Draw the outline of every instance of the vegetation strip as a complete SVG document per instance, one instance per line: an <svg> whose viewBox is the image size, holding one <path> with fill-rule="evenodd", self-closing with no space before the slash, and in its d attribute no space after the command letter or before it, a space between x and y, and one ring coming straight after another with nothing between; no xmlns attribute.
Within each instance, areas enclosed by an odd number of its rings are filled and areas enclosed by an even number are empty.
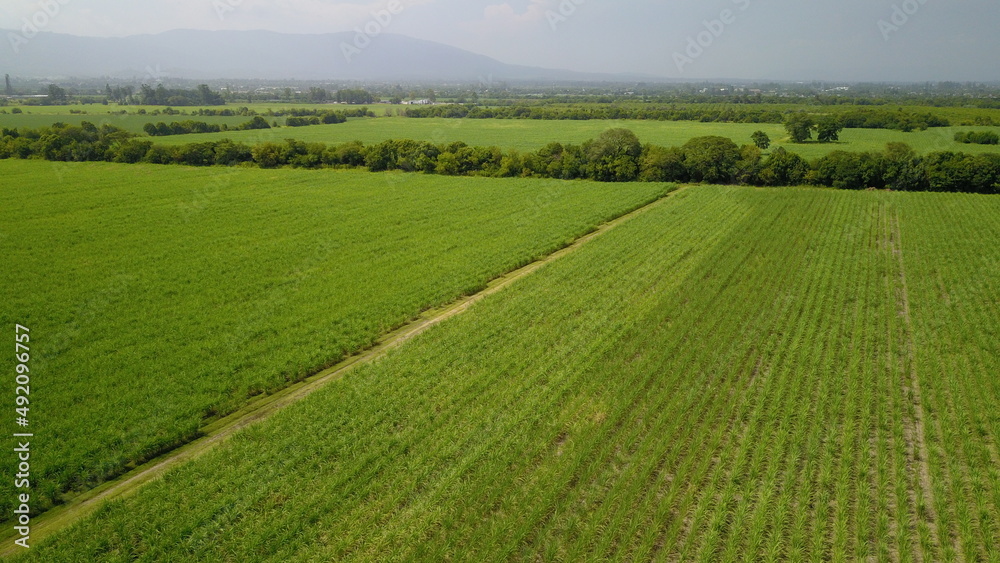
<svg viewBox="0 0 1000 563"><path fill-rule="evenodd" d="M0 284L10 289L11 303L0 311L0 322L25 324L51 340L39 369L51 374L38 409L49 445L32 453L32 515L40 514L200 436L202 428L250 403L341 362L426 311L480 291L491 280L556 251L593 228L656 199L675 186L663 184L632 184L611 190L599 183L447 178L415 175L225 169L169 168L104 164L70 165L56 170L40 161L0 162L6 182L0 192L0 222L13 228L0 246L11 267L0 273ZM9 516L17 506L13 479L0 483L0 509ZM0 461L6 475L17 473L15 455ZM51 253L18 244L20 240L44 241ZM35 195L27 199L18 187L28 185Z"/></svg>
<svg viewBox="0 0 1000 563"><path fill-rule="evenodd" d="M434 326L461 313L488 296L494 294L552 262L576 250L604 233L646 211L678 191L670 191L653 201L603 224L591 232L578 238L567 246L527 265L493 280L481 291L443 307L426 311L416 320L387 334L372 347L351 357L332 367L272 395L265 397L226 417L202 429L202 436L133 470L117 480L107 482L40 516L33 519L32 536L33 542L37 543L90 514L106 501L127 496L176 465L195 458L246 426L264 419L285 407L305 398L325 385L342 377L356 365L373 362L404 343ZM9 540L14 535L8 532L3 535L4 545L0 556L10 556L18 550Z"/></svg>
<svg viewBox="0 0 1000 563"><path fill-rule="evenodd" d="M925 418L916 357L916 347L905 265L900 219L897 212L891 219L890 233L893 243L892 249L898 260L900 296L899 306L904 328L904 345L905 360L909 364L905 369L904 392L912 404L913 413L905 423L905 428L908 444L909 463L915 466L913 470L916 474L916 485L913 493L921 496L912 498L919 513L915 515L919 521L922 517L919 511L925 511L927 516L923 520L928 526L932 543L935 548L941 543L936 524L937 519L934 508L934 497L925 427Z"/></svg>
<svg viewBox="0 0 1000 563"><path fill-rule="evenodd" d="M970 154L939 150L923 156L906 143L889 142L883 151L851 152L836 150L812 162L779 146L764 157L771 144L770 136L760 129L751 135L754 144L739 145L725 136L693 137L680 147L666 147L642 142L631 129L611 128L578 146L553 142L535 152L505 151L497 146L469 146L465 142L437 143L407 139L393 139L366 146L360 140L333 146L287 138L284 143L264 142L251 145L229 139L164 146L114 126L85 122L79 127L58 123L37 130L0 128L0 159L37 159L61 162L105 161L132 164L277 168L365 168L373 173L394 170L448 176L525 177L567 180L586 179L603 182L692 182L768 186L793 186L805 184L846 189L890 189L897 191L967 192L989 194L1000 193L1000 154ZM803 144L816 128L821 144L838 141L841 125L802 114L785 125L794 143ZM172 126L146 124L149 134L169 134ZM175 123L179 133L197 123Z"/></svg>

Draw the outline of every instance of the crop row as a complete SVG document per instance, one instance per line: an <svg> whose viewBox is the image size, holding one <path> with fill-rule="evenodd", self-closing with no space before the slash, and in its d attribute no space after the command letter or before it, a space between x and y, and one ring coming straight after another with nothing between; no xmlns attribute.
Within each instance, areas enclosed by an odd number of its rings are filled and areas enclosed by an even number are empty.
<svg viewBox="0 0 1000 563"><path fill-rule="evenodd" d="M100 165L53 166L42 162L3 162L4 184L0 189L1 247L6 266L0 276L7 300L0 314L0 325L29 325L37 342L32 417L47 444L32 455L33 509L43 510L67 491L85 490L195 436L204 424L242 407L255 396L273 392L337 362L426 310L484 287L489 280L559 248L603 222L654 199L669 189L665 185L631 186L612 191L595 184L506 182L338 173L305 176L294 172L196 170ZM13 480L0 486L4 514L9 515ZM0 470L13 476L15 457L6 456ZM14 397L13 378L5 385Z"/></svg>
<svg viewBox="0 0 1000 563"><path fill-rule="evenodd" d="M900 234L913 320L913 371L921 393L914 401L922 413L927 455L925 459L927 512L932 518L935 544L934 560L997 560L1000 556L1000 383L996 377L1000 370L1000 282L1000 205L987 198L969 197L941 198L906 198L901 206Z"/></svg>
<svg viewBox="0 0 1000 563"><path fill-rule="evenodd" d="M697 186L684 190L403 347L315 394L124 500L115 502L29 555L28 560L379 560L931 560L995 558L996 503L996 385L986 368L995 368L996 283L979 277L996 271L996 256L958 238L967 229L995 241L996 225L979 198L799 190L768 191ZM939 268L949 251L957 253L943 276L953 310L934 300L940 287L924 269ZM952 232L957 240L941 244L927 224ZM932 371L935 360L949 363L939 376Z"/></svg>

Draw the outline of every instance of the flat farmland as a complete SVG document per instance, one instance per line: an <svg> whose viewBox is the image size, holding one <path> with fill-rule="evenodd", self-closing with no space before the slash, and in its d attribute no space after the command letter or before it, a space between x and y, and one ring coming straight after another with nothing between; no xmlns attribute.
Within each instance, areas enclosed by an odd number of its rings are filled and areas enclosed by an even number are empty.
<svg viewBox="0 0 1000 563"><path fill-rule="evenodd" d="M0 127L9 128L24 128L35 129L52 125L57 122L78 126L84 122L89 122L98 126L111 125L137 134L144 135L144 127L147 123L170 122L191 120L234 127L247 122L253 118L242 116L199 116L177 115L138 115L134 114L122 115L110 114L106 112L81 114L55 113L37 113L31 109L29 113L10 115L0 115ZM279 122L283 123L285 119L281 118Z"/></svg>
<svg viewBox="0 0 1000 563"><path fill-rule="evenodd" d="M874 129L845 129L836 143L792 143L782 124L707 123L684 121L608 120L555 120L465 119L382 117L385 108L395 111L401 106L371 106L378 118L352 118L341 124L169 136L152 138L156 144L173 145L230 139L250 144L265 142L283 142L287 137L309 142L335 144L359 140L369 145L390 139L409 139L440 144L460 141L475 146L498 146L504 149L534 151L552 142L579 144L598 136L607 129L621 127L633 130L643 142L664 146L680 146L697 136L721 136L730 138L739 145L750 144L752 134L759 130L766 132L775 146L781 146L808 159L818 158L834 150L857 151L883 151L888 142L905 142L922 154L939 151L951 151L973 153L1000 153L1000 146L965 144L953 141L955 133L961 131L992 131L1000 133L1000 127L975 126L935 128L907 133L898 131ZM244 116L225 117L178 115L136 115L137 107L152 112L154 107L129 106L129 115L115 115L96 106L26 107L28 114L0 115L0 127L44 127L57 121L77 125L86 120L98 125L109 124L143 135L143 125L150 123L192 120L235 127L252 119ZM250 106L258 112L286 110L293 106L257 104ZM310 109L357 109L357 105L301 106ZM268 121L284 124L286 118L266 117ZM91 112L86 115L68 114L69 109ZM234 103L228 109L239 109Z"/></svg>
<svg viewBox="0 0 1000 563"><path fill-rule="evenodd" d="M333 144L358 140L371 144L390 139L410 139L438 144L461 141L474 146L496 146L527 151L536 150L552 142L580 144L611 128L624 127L636 133L642 142L665 146L681 146L693 137L714 135L732 138L738 145L751 144L751 135L759 129L767 133L774 143L810 159L820 157L834 150L859 151L883 151L888 142L906 142L921 154L945 150L975 153L984 152L1000 152L1000 146L969 145L954 142L955 131L990 130L1000 132L1000 127L973 127L939 128L907 133L889 130L845 129L838 143L791 143L782 124L758 124L615 120L564 121L478 119L417 119L399 117L352 119L342 124L236 132L174 136L157 138L156 143L173 145L229 138L251 144L265 141L280 142L287 138Z"/></svg>
<svg viewBox="0 0 1000 563"><path fill-rule="evenodd" d="M427 310L481 289L490 280L562 247L600 224L658 198L673 187L665 184L615 186L582 182L498 181L330 171L317 172L1 161L0 248L4 256L2 325L30 327L34 353L31 420L45 435L45 446L32 454L33 508L45 509L64 494L86 490L196 436L206 424L240 408L252 398L281 389L372 344L378 337ZM2 485L5 514L10 514L13 480ZM1 470L13 476L15 463L8 455ZM13 378L3 387L14 397Z"/></svg>
<svg viewBox="0 0 1000 563"><path fill-rule="evenodd" d="M21 560L244 560L267 561L473 560L768 561L791 560L995 560L998 555L1000 390L996 382L1000 200L986 196L852 192L811 189L765 190L699 186L682 190L379 360L234 436L230 441L33 549Z"/></svg>
<svg viewBox="0 0 1000 563"><path fill-rule="evenodd" d="M0 113L0 127L14 128L19 127L38 128L57 122L78 125L85 121L99 125L109 124L142 135L144 124L151 123L193 120L233 127L248 122L252 117L240 116L153 115L153 112L163 112L165 106L125 105L73 104L61 106L21 106L22 114L10 114L12 107L0 108L5 114ZM213 111L228 110L237 111L244 107L262 114L272 111L281 112L293 109L303 109L339 111L358 109L363 106L262 103L246 104L232 103L225 106L185 106L172 109L189 114L202 109ZM381 116L386 109L394 106L374 104L366 107ZM285 117L266 117L269 123L274 121L284 125Z"/></svg>

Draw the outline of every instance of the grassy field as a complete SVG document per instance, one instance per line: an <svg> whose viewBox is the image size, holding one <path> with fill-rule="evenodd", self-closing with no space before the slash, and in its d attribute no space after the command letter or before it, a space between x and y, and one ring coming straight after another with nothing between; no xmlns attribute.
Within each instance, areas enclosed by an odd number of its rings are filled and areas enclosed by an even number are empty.
<svg viewBox="0 0 1000 563"><path fill-rule="evenodd" d="M955 131L980 130L994 130L1000 133L1000 128L934 128L926 131L906 133L887 130L854 129L844 130L838 143L821 144L817 143L794 144L789 141L783 126L774 124L733 124L719 123L597 120L584 121L417 119L389 118L351 120L344 124L212 134L172 136L156 139L161 144L180 144L227 138L252 143L293 138L311 142L337 143L360 140L366 143L375 143L392 138L403 138L440 143L463 141L470 145L497 146L522 150L536 150L553 141L578 144L596 137L609 128L624 127L634 131L643 142L666 146L679 146L696 136L718 135L731 138L739 145L751 143L751 135L759 129L767 133L776 144L810 159L824 155L834 150L863 151L883 151L888 142L905 142L921 153L946 150L970 152L1000 152L1000 146L967 145L954 142Z"/></svg>
<svg viewBox="0 0 1000 563"><path fill-rule="evenodd" d="M58 121L77 126L84 120L98 125L109 124L136 133L143 133L144 124L150 123L192 120L206 122L212 124L225 124L232 127L248 122L252 118L244 116L195 116L190 114L201 109L216 111L226 109L235 111L245 107L263 114L269 111L277 112L290 109L303 109L338 110L357 109L363 106L332 105L288 104L270 103L242 104L235 103L225 106L191 106L173 108L189 115L151 115L155 111L163 111L164 106L107 106L92 104L84 105L80 104L61 106L22 106L22 114L11 114L11 107L1 108L6 114L0 113L0 127L21 127L36 128L49 125ZM381 117L388 108L398 108L399 106L373 104L366 107ZM285 118L269 117L268 122L276 120L280 124L284 124ZM139 111L146 111L145 115L138 114Z"/></svg>
<svg viewBox="0 0 1000 563"><path fill-rule="evenodd" d="M195 435L204 424L245 404L251 397L282 388L372 343L378 336L429 308L482 288L487 281L560 247L605 221L661 196L670 186L459 179L359 172L223 169L0 161L0 246L5 266L0 276L5 303L0 313L0 324L29 326L35 351L31 419L46 443L32 454L33 506L41 510L65 489L85 489ZM1 485L4 514L9 516L13 481ZM7 455L1 470L13 476L15 459ZM14 397L13 377L3 387Z"/></svg>
<svg viewBox="0 0 1000 563"><path fill-rule="evenodd" d="M123 501L110 503L92 517L29 553L24 560L371 561L644 560L997 560L1000 514L998 459L1000 387L996 384L997 276L1000 271L1000 199L980 196L696 187L684 190L379 361L322 390Z"/></svg>
<svg viewBox="0 0 1000 563"><path fill-rule="evenodd" d="M369 144L391 139L409 139L432 142L436 144L463 141L470 145L497 146L522 150L536 150L551 142L579 144L610 128L625 127L634 131L643 142L666 146L679 146L696 136L718 135L731 138L739 145L751 143L751 135L759 129L768 134L776 146L782 146L809 159L817 158L835 150L860 151L882 151L888 142L906 142L921 154L937 151L986 152L1000 153L1000 147L958 143L954 141L955 131L990 130L1000 133L1000 127L948 127L907 133L889 130L849 129L842 131L840 142L825 144L814 143L792 144L781 124L753 124L603 120L579 121L437 119L411 119L400 117L381 117L385 107L395 110L398 106L371 106L379 118L353 119L344 124L248 131L241 131L161 137L154 139L157 144L173 145L218 140L227 138L251 144L262 142L280 142L287 138L332 144L359 140ZM30 108L31 115L0 115L0 127L39 127L58 121L73 124L90 121L99 125L106 123L139 133L148 122L193 120L237 126L248 121L249 117L213 117L130 115L102 115L92 108L104 106L85 106L93 115L68 115L70 106ZM288 109L282 105L259 104L252 106L259 111ZM282 125L285 118L268 118ZM328 106L337 110L349 106ZM939 108L934 111L944 111L950 108Z"/></svg>
<svg viewBox="0 0 1000 563"><path fill-rule="evenodd" d="M908 390L919 393L925 406L928 466L925 478L934 485L924 500L926 512L936 520L927 533L942 537L941 559L1000 561L1000 411L1000 323L1000 253L997 244L1000 239L1000 213L995 199L934 197L914 199L909 206L903 208L900 222L901 250L907 258L905 275L910 304L914 337L912 357L921 388Z"/></svg>
<svg viewBox="0 0 1000 563"><path fill-rule="evenodd" d="M9 115L0 115L0 127L13 128L39 128L51 125L56 122L61 122L70 125L79 125L83 122L90 122L98 126L111 125L135 133L145 135L143 127L148 123L194 120L214 124L225 124L231 128L247 122L252 118L243 116L223 117L219 116L145 115L124 115L94 114L79 115L63 114L42 114L33 112L29 114Z"/></svg>

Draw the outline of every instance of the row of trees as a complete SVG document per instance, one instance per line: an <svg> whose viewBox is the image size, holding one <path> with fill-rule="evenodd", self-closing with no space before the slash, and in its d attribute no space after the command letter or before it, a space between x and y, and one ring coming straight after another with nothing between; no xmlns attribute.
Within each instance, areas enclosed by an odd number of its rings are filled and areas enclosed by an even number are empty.
<svg viewBox="0 0 1000 563"><path fill-rule="evenodd" d="M163 122L154 123L147 123L143 129L149 136L164 136L190 134L213 133L232 131L268 129L272 127L263 116L256 115L251 120L236 127L230 128L225 124L210 124L206 122L188 120L167 124ZM289 127L295 127L312 125L345 123L347 119L345 112L323 111L316 115L304 117L292 116L287 118L285 125Z"/></svg>
<svg viewBox="0 0 1000 563"><path fill-rule="evenodd" d="M147 84L143 84L138 93L138 102L142 105L187 106L201 105L208 106L225 105L225 101L222 96L212 90L205 84L199 85L195 90L179 89L167 89L161 84L154 88Z"/></svg>
<svg viewBox="0 0 1000 563"><path fill-rule="evenodd" d="M337 91L333 97L336 102L359 105L366 104L371 104L377 101L375 96L369 91L362 89L343 89Z"/></svg>
<svg viewBox="0 0 1000 563"><path fill-rule="evenodd" d="M906 111L900 109L893 111L882 109L859 109L846 112L837 112L836 117L844 128L855 129L888 129L906 132L921 130L925 130L931 127L946 127L950 126L949 120L929 113L918 113Z"/></svg>
<svg viewBox="0 0 1000 563"><path fill-rule="evenodd" d="M817 132L817 140L822 143L835 142L839 140L839 134L844 128L842 122L834 116L828 115L817 118L813 115L808 113L794 113L789 116L784 125L792 141L796 143L803 143L812 138L813 132Z"/></svg>
<svg viewBox="0 0 1000 563"><path fill-rule="evenodd" d="M549 120L643 120L754 123L781 123L783 119L782 113L773 109L748 107L731 108L705 107L659 107L615 105L601 106L578 106L562 107L517 105L501 107L489 107L453 104L438 106L413 106L403 110L402 114L407 117L416 118L520 119Z"/></svg>
<svg viewBox="0 0 1000 563"><path fill-rule="evenodd" d="M366 167L372 171L397 170L437 174L551 178L568 180L580 178L606 182L650 181L695 182L776 186L809 184L847 189L887 188L896 190L1000 193L1000 155L942 152L921 156L904 143L890 143L883 152L833 152L812 162L780 147L766 154L755 144L739 146L729 138L712 136L694 138L678 148L644 144L628 129L612 129L580 145L551 143L536 151L524 152L493 147L470 146L461 142L441 144L410 140L388 140L369 146L357 141L332 146L289 139L282 143L266 142L252 146L227 140L166 147L109 125L100 128L86 122L81 126L58 125L37 130L0 130L0 158L37 158L60 161L104 161L135 163L277 167Z"/></svg>
<svg viewBox="0 0 1000 563"><path fill-rule="evenodd" d="M171 122L169 125L163 122L154 123L147 123L143 129L149 136L164 136L190 134L213 133L232 130L236 131L247 130L270 129L271 125L263 117L257 116L249 121L231 129L225 124L212 124L191 120L187 120L180 122Z"/></svg>
<svg viewBox="0 0 1000 563"><path fill-rule="evenodd" d="M347 122L347 116L342 112L327 111L313 116L294 116L286 118L286 125L290 127L294 127L311 125L330 124L335 124Z"/></svg>
<svg viewBox="0 0 1000 563"><path fill-rule="evenodd" d="M601 119L720 122L733 123L783 123L795 119L810 119L814 128L823 126L845 128L891 129L903 131L924 130L930 127L950 127L949 120L929 114L919 114L903 110L891 111L883 109L855 109L828 114L817 114L802 112L787 114L772 108L751 107L683 106L654 107L636 105L584 106L555 107L518 105L503 107L489 107L454 105L412 107L403 111L404 116L414 118L525 119L548 120L588 120Z"/></svg>
<svg viewBox="0 0 1000 563"><path fill-rule="evenodd" d="M268 117L283 117L287 116L302 117L323 117L329 114L334 113L344 118L376 117L374 112L369 111L367 107L344 109L335 111L327 107L323 108L303 108L269 109L261 114Z"/></svg>
<svg viewBox="0 0 1000 563"><path fill-rule="evenodd" d="M972 144L995 145L1000 144L1000 135L991 131L981 131L979 132L971 131L969 132L959 132L955 134L955 141L958 142L968 144Z"/></svg>
<svg viewBox="0 0 1000 563"><path fill-rule="evenodd" d="M212 124L191 120L177 122L171 122L169 125L164 122L152 123L146 123L143 129L149 136L165 136L198 133L209 133L220 132L224 130L225 124Z"/></svg>

